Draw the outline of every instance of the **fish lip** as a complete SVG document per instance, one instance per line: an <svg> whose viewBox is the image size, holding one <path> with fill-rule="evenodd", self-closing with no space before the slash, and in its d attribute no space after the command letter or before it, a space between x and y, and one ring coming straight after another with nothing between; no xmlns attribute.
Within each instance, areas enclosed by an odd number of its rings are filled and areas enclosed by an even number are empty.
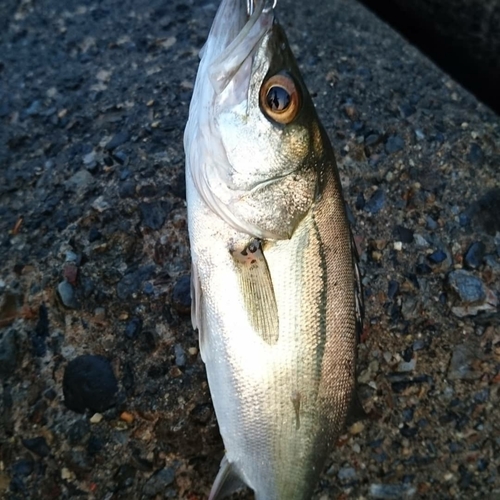
<svg viewBox="0 0 500 500"><path fill-rule="evenodd" d="M266 8L267 0L259 1L250 16L247 13L246 0L239 0L240 10L244 10L247 21L236 29L232 28L224 16L224 9L235 0L223 0L213 24L207 43L226 31L236 31L235 37L226 38L216 51L210 64L208 75L216 94L222 93L239 69L248 58L252 56L263 37L273 28L275 17L273 9ZM233 20L237 23L243 12L234 14Z"/></svg>

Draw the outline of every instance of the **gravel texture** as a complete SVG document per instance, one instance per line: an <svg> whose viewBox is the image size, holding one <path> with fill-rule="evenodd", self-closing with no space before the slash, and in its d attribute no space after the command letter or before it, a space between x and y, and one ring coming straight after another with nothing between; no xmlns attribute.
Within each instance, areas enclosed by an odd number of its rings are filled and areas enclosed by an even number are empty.
<svg viewBox="0 0 500 500"><path fill-rule="evenodd" d="M8 499L67 499L206 498L223 453L195 335L190 325L188 279L190 268L186 221L182 136L197 65L197 55L208 32L217 4L199 0L21 1L3 1L0 7L0 436L0 497ZM369 418L349 425L330 459L317 490L316 500L378 498L498 498L500 494L500 329L497 298L500 291L500 190L497 183L500 158L500 120L354 1L302 2L279 0L279 12L321 116L335 147L361 257L367 310L359 357L359 392ZM70 393L76 405L69 404L63 390L74 378ZM93 370L75 370L84 360Z"/></svg>

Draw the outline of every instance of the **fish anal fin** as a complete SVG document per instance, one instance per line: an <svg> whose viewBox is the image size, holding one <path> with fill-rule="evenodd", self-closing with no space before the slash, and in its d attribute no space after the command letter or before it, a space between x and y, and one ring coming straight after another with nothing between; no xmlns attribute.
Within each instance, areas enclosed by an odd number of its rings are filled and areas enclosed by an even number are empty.
<svg viewBox="0 0 500 500"><path fill-rule="evenodd" d="M239 477L231 463L227 459L225 455L221 462L219 471L210 492L208 500L220 500L234 492L246 486L244 482Z"/></svg>
<svg viewBox="0 0 500 500"><path fill-rule="evenodd" d="M260 240L255 239L248 243L231 247L231 254L238 269L238 275L242 294L250 322L255 330L267 344L273 345L278 341L279 331L278 310L271 276Z"/></svg>

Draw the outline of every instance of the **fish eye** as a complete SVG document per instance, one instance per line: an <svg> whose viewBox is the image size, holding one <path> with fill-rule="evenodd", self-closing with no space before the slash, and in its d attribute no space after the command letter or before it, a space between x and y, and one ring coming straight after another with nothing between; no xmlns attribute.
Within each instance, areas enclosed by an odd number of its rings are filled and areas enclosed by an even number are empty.
<svg viewBox="0 0 500 500"><path fill-rule="evenodd" d="M299 112L300 106L300 98L298 90L293 79L287 74L280 73L271 77L263 83L260 92L260 105L265 114L271 119L282 124L288 124L292 122Z"/></svg>

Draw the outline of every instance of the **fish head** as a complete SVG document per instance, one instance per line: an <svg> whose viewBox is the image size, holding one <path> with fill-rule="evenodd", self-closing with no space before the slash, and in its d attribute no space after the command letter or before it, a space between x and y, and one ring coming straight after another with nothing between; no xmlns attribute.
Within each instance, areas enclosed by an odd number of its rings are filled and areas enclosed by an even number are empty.
<svg viewBox="0 0 500 500"><path fill-rule="evenodd" d="M272 6L265 1L258 2L250 15L246 0L223 0L204 48L196 83L185 137L189 168L196 187L207 204L234 228L257 237L272 239L289 238L321 190L321 183L325 143L329 145L285 34L276 17ZM192 117L197 123L190 123Z"/></svg>

